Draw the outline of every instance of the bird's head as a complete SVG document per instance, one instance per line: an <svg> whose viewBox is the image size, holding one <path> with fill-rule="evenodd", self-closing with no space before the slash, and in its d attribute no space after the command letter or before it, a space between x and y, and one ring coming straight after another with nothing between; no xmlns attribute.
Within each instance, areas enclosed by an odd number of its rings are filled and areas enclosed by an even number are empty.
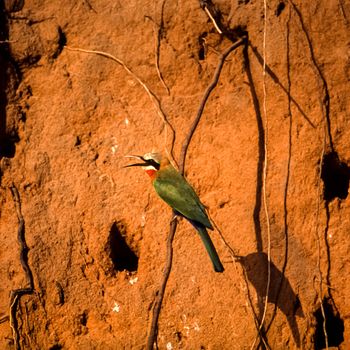
<svg viewBox="0 0 350 350"><path fill-rule="evenodd" d="M162 157L160 153L147 153L142 156L134 155L128 155L124 157L136 159L142 162L136 163L125 166L126 167L130 167L139 166L152 178L154 177L157 172L160 168Z"/></svg>

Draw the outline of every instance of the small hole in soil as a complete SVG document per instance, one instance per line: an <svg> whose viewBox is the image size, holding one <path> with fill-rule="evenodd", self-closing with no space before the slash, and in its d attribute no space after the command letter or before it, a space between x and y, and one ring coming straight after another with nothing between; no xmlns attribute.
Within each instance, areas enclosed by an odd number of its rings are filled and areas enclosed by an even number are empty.
<svg viewBox="0 0 350 350"><path fill-rule="evenodd" d="M205 50L203 46L201 46L198 52L198 56L199 60L204 60L205 58Z"/></svg>
<svg viewBox="0 0 350 350"><path fill-rule="evenodd" d="M16 148L15 145L15 143L19 141L19 139L17 135L9 136L10 135L5 135L0 142L0 155L1 157L12 158L14 157Z"/></svg>
<svg viewBox="0 0 350 350"><path fill-rule="evenodd" d="M65 33L63 32L61 27L58 28L59 38L59 44L62 49L65 45L66 45L67 41Z"/></svg>
<svg viewBox="0 0 350 350"><path fill-rule="evenodd" d="M198 39L199 46L200 48L198 52L198 59L200 60L204 60L206 55L206 50L205 46L206 46L205 38L206 38L208 34L205 32L201 34Z"/></svg>
<svg viewBox="0 0 350 350"><path fill-rule="evenodd" d="M321 177L324 183L324 199L329 202L335 198L345 199L348 194L350 171L349 167L345 163L341 162L337 153L335 152L330 152L324 156L322 166Z"/></svg>
<svg viewBox="0 0 350 350"><path fill-rule="evenodd" d="M63 346L60 344L56 344L52 346L48 349L51 350L59 350L63 349Z"/></svg>
<svg viewBox="0 0 350 350"><path fill-rule="evenodd" d="M339 314L334 312L333 308L328 299L322 301L325 315L326 323L326 330L328 341L328 347L338 347L344 340L344 335L343 337L344 329L344 323ZM321 307L315 312L316 322L316 329L314 337L315 350L318 350L326 348L325 333L324 335L323 322L324 322Z"/></svg>
<svg viewBox="0 0 350 350"><path fill-rule="evenodd" d="M181 332L180 331L176 331L178 332L175 332L175 336L178 342L179 340L179 343L182 339L182 337L183 337Z"/></svg>
<svg viewBox="0 0 350 350"><path fill-rule="evenodd" d="M53 58L57 58L59 56L67 42L67 40L66 36L61 27L59 27L58 30L58 36L59 34L58 42L58 46L56 51L53 56Z"/></svg>
<svg viewBox="0 0 350 350"><path fill-rule="evenodd" d="M280 2L277 7L275 13L275 14L278 18L282 12L285 8L285 4L284 2Z"/></svg>
<svg viewBox="0 0 350 350"><path fill-rule="evenodd" d="M120 227L118 229L117 223L114 222L110 230L109 238L108 242L110 254L110 257L113 263L115 271L121 271L126 270L130 272L137 271L138 265L138 257L132 249L128 245L122 233L125 229L123 225L119 224Z"/></svg>
<svg viewBox="0 0 350 350"><path fill-rule="evenodd" d="M86 326L87 325L88 315L87 311L84 311L80 316L80 324L84 326Z"/></svg>
<svg viewBox="0 0 350 350"><path fill-rule="evenodd" d="M75 141L74 146L77 147L81 145L81 140L80 136L76 136L76 137Z"/></svg>

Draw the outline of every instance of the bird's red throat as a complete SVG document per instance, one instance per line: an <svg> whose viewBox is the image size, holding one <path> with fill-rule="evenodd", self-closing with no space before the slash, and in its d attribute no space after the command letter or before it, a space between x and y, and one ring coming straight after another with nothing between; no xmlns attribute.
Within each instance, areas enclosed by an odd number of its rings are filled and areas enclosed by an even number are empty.
<svg viewBox="0 0 350 350"><path fill-rule="evenodd" d="M153 169L146 169L145 171L150 177L151 178L153 179L154 178L157 171Z"/></svg>

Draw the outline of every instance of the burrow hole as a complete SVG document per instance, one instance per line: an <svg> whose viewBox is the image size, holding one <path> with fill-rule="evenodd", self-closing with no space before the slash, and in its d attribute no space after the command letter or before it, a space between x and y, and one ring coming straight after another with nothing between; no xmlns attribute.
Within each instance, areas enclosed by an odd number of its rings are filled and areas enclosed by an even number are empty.
<svg viewBox="0 0 350 350"><path fill-rule="evenodd" d="M206 38L208 34L209 33L205 32L201 34L198 39L199 46L198 57L199 60L204 60L206 55Z"/></svg>
<svg viewBox="0 0 350 350"><path fill-rule="evenodd" d="M88 312L85 310L79 317L80 324L84 326L84 328L87 324L88 320Z"/></svg>
<svg viewBox="0 0 350 350"><path fill-rule="evenodd" d="M115 271L121 271L126 270L130 272L137 271L138 265L138 257L132 248L128 244L125 239L125 227L122 223L118 223L114 222L111 227L107 244L110 258L113 264Z"/></svg>
<svg viewBox="0 0 350 350"><path fill-rule="evenodd" d="M0 157L14 158L16 148L15 145L19 140L19 138L15 131L9 135L0 135L1 140L0 141Z"/></svg>
<svg viewBox="0 0 350 350"><path fill-rule="evenodd" d="M275 13L276 17L279 17L281 13L282 13L285 8L285 3L282 1L280 1L276 9Z"/></svg>
<svg viewBox="0 0 350 350"><path fill-rule="evenodd" d="M59 350L63 349L63 346L60 344L56 344L52 346L48 349L51 350Z"/></svg>
<svg viewBox="0 0 350 350"><path fill-rule="evenodd" d="M334 151L324 155L321 172L321 177L324 183L324 200L330 201L336 198L345 199L348 195L349 184L350 174L350 170L346 163L340 161L338 154Z"/></svg>
<svg viewBox="0 0 350 350"><path fill-rule="evenodd" d="M344 329L344 323L339 314L336 312L334 310L329 299L324 299L322 303L325 315L326 322L325 325L328 341L328 347L338 347L344 340L344 335L343 337ZM325 334L323 326L324 320L321 307L314 313L316 320L316 329L314 337L315 350L318 350L326 348Z"/></svg>

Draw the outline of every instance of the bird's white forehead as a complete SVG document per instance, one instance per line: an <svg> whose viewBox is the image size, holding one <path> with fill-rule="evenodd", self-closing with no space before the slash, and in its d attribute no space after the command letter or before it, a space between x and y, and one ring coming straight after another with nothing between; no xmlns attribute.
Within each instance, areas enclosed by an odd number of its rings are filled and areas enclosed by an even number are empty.
<svg viewBox="0 0 350 350"><path fill-rule="evenodd" d="M158 153L149 152L151 153L147 153L143 155L143 158L146 160L152 159L156 162L160 164L162 156Z"/></svg>

